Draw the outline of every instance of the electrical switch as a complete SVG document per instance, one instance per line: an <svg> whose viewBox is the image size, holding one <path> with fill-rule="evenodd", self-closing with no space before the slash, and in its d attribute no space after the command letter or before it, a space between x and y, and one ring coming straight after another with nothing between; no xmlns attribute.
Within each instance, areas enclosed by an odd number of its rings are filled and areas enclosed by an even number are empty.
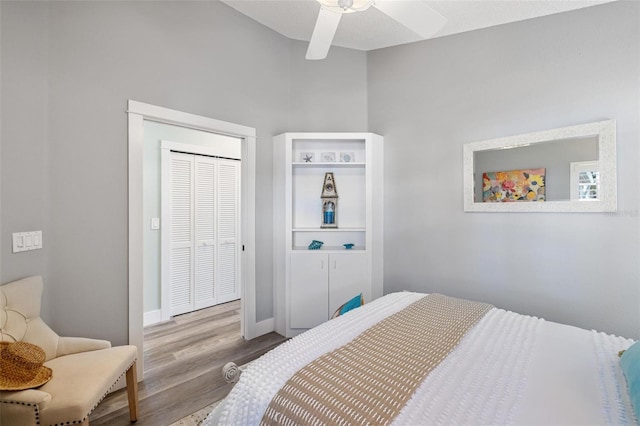
<svg viewBox="0 0 640 426"><path fill-rule="evenodd" d="M42 247L42 231L33 231L29 232L12 233L13 253L15 253L43 248Z"/></svg>

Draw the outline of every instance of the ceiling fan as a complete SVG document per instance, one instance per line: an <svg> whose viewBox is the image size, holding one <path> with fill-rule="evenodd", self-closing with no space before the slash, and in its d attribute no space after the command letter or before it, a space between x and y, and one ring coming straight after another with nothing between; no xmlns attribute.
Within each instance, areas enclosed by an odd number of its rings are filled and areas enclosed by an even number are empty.
<svg viewBox="0 0 640 426"><path fill-rule="evenodd" d="M306 54L306 60L316 60L326 58L329 49L340 21L343 14L363 11L372 6L376 8L422 37L427 38L439 31L448 20L423 2L418 0L317 0L321 7L311 39Z"/></svg>

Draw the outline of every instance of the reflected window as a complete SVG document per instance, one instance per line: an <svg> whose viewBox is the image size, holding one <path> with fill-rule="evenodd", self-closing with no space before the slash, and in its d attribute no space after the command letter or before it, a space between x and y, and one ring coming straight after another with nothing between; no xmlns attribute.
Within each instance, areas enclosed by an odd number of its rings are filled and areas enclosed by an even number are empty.
<svg viewBox="0 0 640 426"><path fill-rule="evenodd" d="M599 200L600 184L600 173L597 161L586 161L584 162L572 162L570 174L571 178L571 200Z"/></svg>

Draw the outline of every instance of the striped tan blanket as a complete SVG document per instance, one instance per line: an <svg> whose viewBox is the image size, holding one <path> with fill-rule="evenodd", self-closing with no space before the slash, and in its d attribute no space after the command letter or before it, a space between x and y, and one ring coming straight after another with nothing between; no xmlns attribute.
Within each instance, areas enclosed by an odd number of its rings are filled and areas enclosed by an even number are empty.
<svg viewBox="0 0 640 426"><path fill-rule="evenodd" d="M493 306L484 303L468 301L431 293L376 324L345 345L316 359L293 375L278 392L269 405L262 419L263 425L286 424L390 424L425 378L455 347L468 330L476 324Z"/></svg>

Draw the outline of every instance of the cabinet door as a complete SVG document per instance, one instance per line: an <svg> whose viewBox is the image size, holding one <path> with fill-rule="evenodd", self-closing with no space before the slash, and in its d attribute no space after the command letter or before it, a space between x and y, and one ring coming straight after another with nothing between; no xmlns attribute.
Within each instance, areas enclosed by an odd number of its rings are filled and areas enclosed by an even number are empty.
<svg viewBox="0 0 640 426"><path fill-rule="evenodd" d="M340 306L358 294L363 293L365 302L371 301L371 269L369 263L369 258L366 252L353 252L345 253L332 253L329 258L329 307L328 316L332 315Z"/></svg>
<svg viewBox="0 0 640 426"><path fill-rule="evenodd" d="M301 252L291 252L290 283L290 328L311 328L328 320L328 254Z"/></svg>

